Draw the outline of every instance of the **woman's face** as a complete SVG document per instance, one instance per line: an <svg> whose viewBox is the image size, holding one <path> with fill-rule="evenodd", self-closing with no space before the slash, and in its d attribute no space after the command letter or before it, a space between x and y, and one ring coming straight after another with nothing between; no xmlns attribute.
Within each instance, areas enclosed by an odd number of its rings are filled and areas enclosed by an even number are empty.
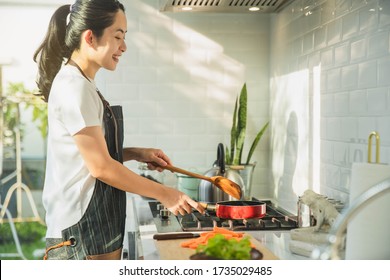
<svg viewBox="0 0 390 280"><path fill-rule="evenodd" d="M125 35L127 31L127 20L125 14L121 9L116 14L114 19L114 23L110 26L105 29L101 38L98 39L96 45L96 57L95 55L96 63L102 67L108 70L115 70L120 57L127 49L125 41Z"/></svg>

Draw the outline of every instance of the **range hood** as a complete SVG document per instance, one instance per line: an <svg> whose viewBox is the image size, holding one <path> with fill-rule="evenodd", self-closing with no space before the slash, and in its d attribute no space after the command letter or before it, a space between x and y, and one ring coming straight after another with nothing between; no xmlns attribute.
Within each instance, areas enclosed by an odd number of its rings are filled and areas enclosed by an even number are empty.
<svg viewBox="0 0 390 280"><path fill-rule="evenodd" d="M226 13L276 13L294 0L161 0L160 3L161 3L160 10L162 12L203 12Z"/></svg>

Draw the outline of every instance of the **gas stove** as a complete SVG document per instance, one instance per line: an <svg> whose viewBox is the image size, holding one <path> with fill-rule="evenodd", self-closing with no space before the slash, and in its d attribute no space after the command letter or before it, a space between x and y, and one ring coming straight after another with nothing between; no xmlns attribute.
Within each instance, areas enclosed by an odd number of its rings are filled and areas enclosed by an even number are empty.
<svg viewBox="0 0 390 280"><path fill-rule="evenodd" d="M214 226L223 227L235 231L268 230L290 230L298 227L297 216L292 215L282 209L277 207L269 200L261 200L253 199L253 200L266 203L266 214L263 218L245 219L223 219L218 217L212 212L207 212L203 215L196 211L190 214L174 216L170 214L168 210L164 209L163 205L156 201L149 201L149 206L152 213L154 222L159 233L174 232L181 232L208 231L212 230Z"/></svg>

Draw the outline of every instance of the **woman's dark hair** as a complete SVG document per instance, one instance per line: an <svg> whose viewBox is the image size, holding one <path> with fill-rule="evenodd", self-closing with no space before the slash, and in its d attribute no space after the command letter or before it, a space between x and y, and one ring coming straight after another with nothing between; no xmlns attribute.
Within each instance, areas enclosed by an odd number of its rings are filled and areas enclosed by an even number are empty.
<svg viewBox="0 0 390 280"><path fill-rule="evenodd" d="M40 94L47 103L49 94L54 79L61 67L63 62L69 60L73 51L79 49L81 44L81 34L86 30L92 30L93 34L98 38L102 36L105 29L113 24L115 15L118 10L125 11L124 7L118 0L78 0L72 5L63 5L56 10L51 18L47 32L43 42L36 51L33 58L38 65L38 74L37 83Z"/></svg>

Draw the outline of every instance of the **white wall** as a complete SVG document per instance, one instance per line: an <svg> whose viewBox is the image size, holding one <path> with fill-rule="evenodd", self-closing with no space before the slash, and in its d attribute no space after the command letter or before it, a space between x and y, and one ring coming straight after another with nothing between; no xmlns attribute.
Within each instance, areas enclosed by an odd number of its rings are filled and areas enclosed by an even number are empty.
<svg viewBox="0 0 390 280"><path fill-rule="evenodd" d="M210 168L215 160L218 143L230 144L230 128L235 100L244 82L247 82L249 104L248 109L248 135L246 151L256 132L268 121L269 87L269 16L233 14L159 13L159 0L149 1L124 1L128 20L128 29L126 40L128 48L114 74L102 71L98 79L100 89L112 103L121 103L124 109L126 126L125 145L160 147L170 156L175 165L185 168ZM258 148L254 159L258 162L254 179L254 195L267 195L268 159L268 133ZM137 166L129 165L132 169Z"/></svg>
<svg viewBox="0 0 390 280"><path fill-rule="evenodd" d="M385 0L309 1L297 0L274 18L272 24L272 39L271 86L270 90L271 102L272 136L271 144L272 156L272 187L275 196L286 208L295 209L297 198L308 187L333 198L348 201L352 162L367 162L368 135L375 130L381 135L381 163L390 163L390 50L389 43L390 21L390 1ZM375 162L375 152L372 158Z"/></svg>
<svg viewBox="0 0 390 280"><path fill-rule="evenodd" d="M161 147L171 158L176 166L187 168L196 167L204 170L210 168L216 157L216 150L219 142L226 144L230 143L230 129L235 99L239 93L244 82L248 85L248 138L246 151L255 134L269 119L269 39L270 17L265 15L219 14L185 14L159 13L159 0L140 1L136 0L124 0L128 21L128 29L126 40L128 48L115 72L101 71L96 79L101 91L112 104L120 103L123 107L126 127L125 144L129 146ZM34 87L36 67L32 60L32 54L43 38L50 18L54 10L53 6L26 5L18 6L0 5L0 53L12 57L15 63L4 68L4 83L11 81L25 81L28 86ZM258 162L254 178L254 196L269 196L267 183L269 171L268 154L269 133L266 133L253 158ZM37 143L39 137L33 128L28 130L24 148L24 157L34 157L44 154ZM129 168L136 169L137 165L129 164Z"/></svg>

